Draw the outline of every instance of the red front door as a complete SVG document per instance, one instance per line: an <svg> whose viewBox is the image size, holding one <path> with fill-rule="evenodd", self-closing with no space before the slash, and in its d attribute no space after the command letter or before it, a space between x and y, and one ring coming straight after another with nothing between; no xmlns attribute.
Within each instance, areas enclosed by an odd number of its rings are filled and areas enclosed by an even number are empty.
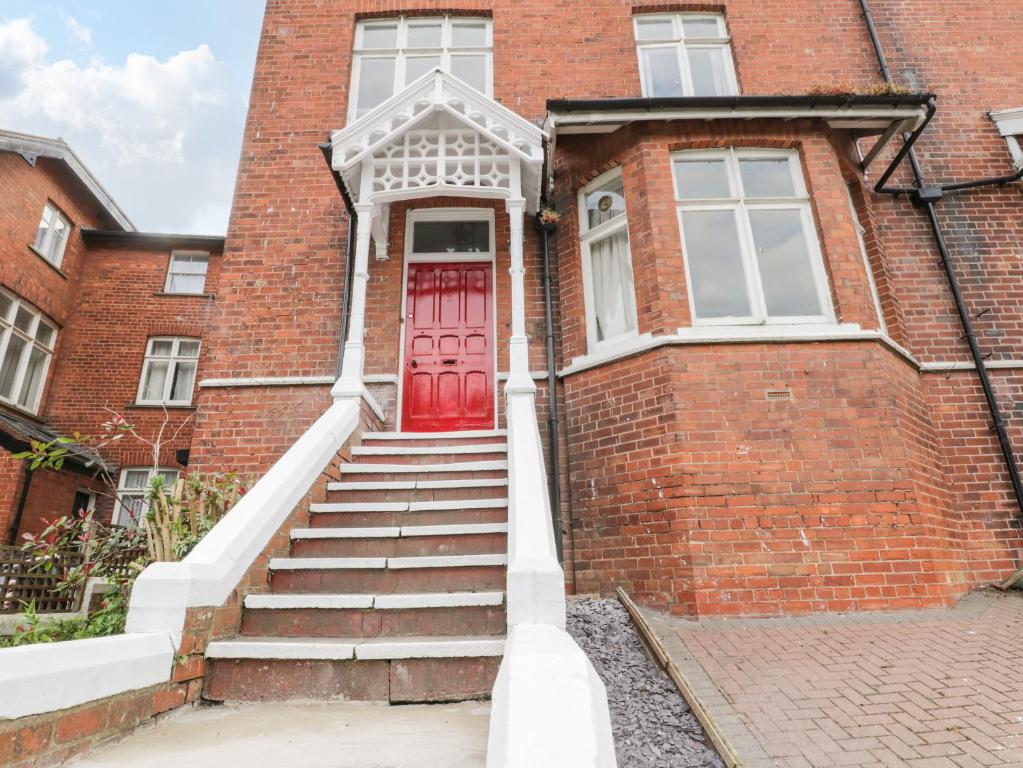
<svg viewBox="0 0 1023 768"><path fill-rule="evenodd" d="M409 264L406 300L403 385L402 430L412 432L493 429L495 418L494 381L493 274L492 265L485 263Z"/></svg>

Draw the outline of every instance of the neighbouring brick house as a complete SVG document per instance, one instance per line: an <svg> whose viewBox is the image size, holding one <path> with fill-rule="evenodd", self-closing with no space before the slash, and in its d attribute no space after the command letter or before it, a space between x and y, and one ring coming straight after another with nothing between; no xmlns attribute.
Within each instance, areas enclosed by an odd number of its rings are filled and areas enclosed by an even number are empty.
<svg viewBox="0 0 1023 768"><path fill-rule="evenodd" d="M0 233L0 543L16 543L24 532L38 532L48 520L90 506L106 521L127 522L128 510L115 507L108 490L82 460L71 459L62 473L27 471L27 463L12 458L31 443L74 433L98 436L114 412L121 415L149 439L155 436L167 413L167 440L159 458L162 471L177 474L188 465L196 365L201 366L201 344L212 312L223 238L138 233L123 212L65 142L0 130ZM104 451L113 477L132 499L153 467L152 454L142 445L127 440Z"/></svg>
<svg viewBox="0 0 1023 768"><path fill-rule="evenodd" d="M350 2L267 3L227 243L135 234L53 160L31 166L15 153L0 153L4 178L25 178L26 197L0 201L17 228L0 266L4 288L43 311L60 331L40 418L51 429L89 428L111 406L149 424L155 413L134 406L149 338L202 338L194 425L180 435L190 468L263 472L329 407L347 333L346 368L377 404L384 431L481 430L503 425L503 385L534 386L544 440L550 410L543 233L529 221L545 201L562 215L549 239L557 413L561 536L568 584L578 592L608 592L620 584L646 603L687 615L798 613L942 605L1019 567L1021 511L924 210L911 197L873 191L909 132L927 125L915 146L930 185L1008 174L1020 159L1019 6L1006 0L949 6L936 0L874 3L879 34L900 89L886 90L857 0L692 3ZM1019 183L947 194L936 208L1010 441L1021 443L1023 200ZM56 196L74 225L62 278L27 245L46 199ZM209 253L206 296L172 297L162 289L172 251ZM7 460L2 494L17 499L20 469ZM889 183L912 187L909 160L901 160ZM530 375L515 381L516 353ZM137 457L111 457L120 466L138 465Z"/></svg>

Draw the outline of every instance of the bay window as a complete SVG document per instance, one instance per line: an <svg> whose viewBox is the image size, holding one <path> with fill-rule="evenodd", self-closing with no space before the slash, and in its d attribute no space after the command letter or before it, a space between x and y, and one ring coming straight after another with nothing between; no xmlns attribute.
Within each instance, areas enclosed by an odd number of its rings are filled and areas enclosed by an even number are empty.
<svg viewBox="0 0 1023 768"><path fill-rule="evenodd" d="M632 268L622 174L620 169L614 169L585 186L579 194L580 232L588 343L591 353L597 347L637 335L637 319L634 281Z"/></svg>
<svg viewBox="0 0 1023 768"><path fill-rule="evenodd" d="M438 68L460 79L488 96L492 96L492 28L490 19L478 17L443 17L406 17L360 21L356 26L352 84L349 96L349 119L353 122L432 69Z"/></svg>
<svg viewBox="0 0 1023 768"><path fill-rule="evenodd" d="M730 149L678 152L672 157L677 207L693 324L825 323L834 320L823 262L797 152L785 150Z"/></svg>
<svg viewBox="0 0 1023 768"><path fill-rule="evenodd" d="M643 93L647 97L720 96L737 94L738 90L729 37L724 18L719 14L693 13L674 13L670 14L643 14L634 17L634 27Z"/></svg>
<svg viewBox="0 0 1023 768"><path fill-rule="evenodd" d="M37 412L50 361L52 357L57 335L56 328L39 312L14 295L0 289L0 401L33 413Z"/></svg>

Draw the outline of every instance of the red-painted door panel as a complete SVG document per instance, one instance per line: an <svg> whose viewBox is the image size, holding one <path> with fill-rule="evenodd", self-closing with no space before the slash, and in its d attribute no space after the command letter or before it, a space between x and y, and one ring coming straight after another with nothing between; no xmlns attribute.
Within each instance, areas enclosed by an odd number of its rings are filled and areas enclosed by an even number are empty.
<svg viewBox="0 0 1023 768"><path fill-rule="evenodd" d="M406 304L403 385L402 431L450 431L494 428L494 385L493 270L490 264L468 263L442 264L423 263L409 265Z"/></svg>

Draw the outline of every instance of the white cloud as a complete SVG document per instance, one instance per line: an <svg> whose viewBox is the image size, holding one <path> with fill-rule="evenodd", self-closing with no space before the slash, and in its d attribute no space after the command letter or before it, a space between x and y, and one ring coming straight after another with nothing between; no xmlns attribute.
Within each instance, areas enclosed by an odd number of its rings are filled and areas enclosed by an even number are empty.
<svg viewBox="0 0 1023 768"><path fill-rule="evenodd" d="M245 103L232 82L231 75L207 45L180 52L163 61L142 53L130 53L122 64L108 64L97 58L85 65L69 60L49 61L47 42L37 35L26 18L0 23L0 127L65 138L143 230L184 231L201 224L210 233L220 212L219 233L225 229L244 116Z"/></svg>
<svg viewBox="0 0 1023 768"><path fill-rule="evenodd" d="M85 49L91 49L93 44L91 29L83 25L74 17L67 14L63 14L64 23L72 37Z"/></svg>

